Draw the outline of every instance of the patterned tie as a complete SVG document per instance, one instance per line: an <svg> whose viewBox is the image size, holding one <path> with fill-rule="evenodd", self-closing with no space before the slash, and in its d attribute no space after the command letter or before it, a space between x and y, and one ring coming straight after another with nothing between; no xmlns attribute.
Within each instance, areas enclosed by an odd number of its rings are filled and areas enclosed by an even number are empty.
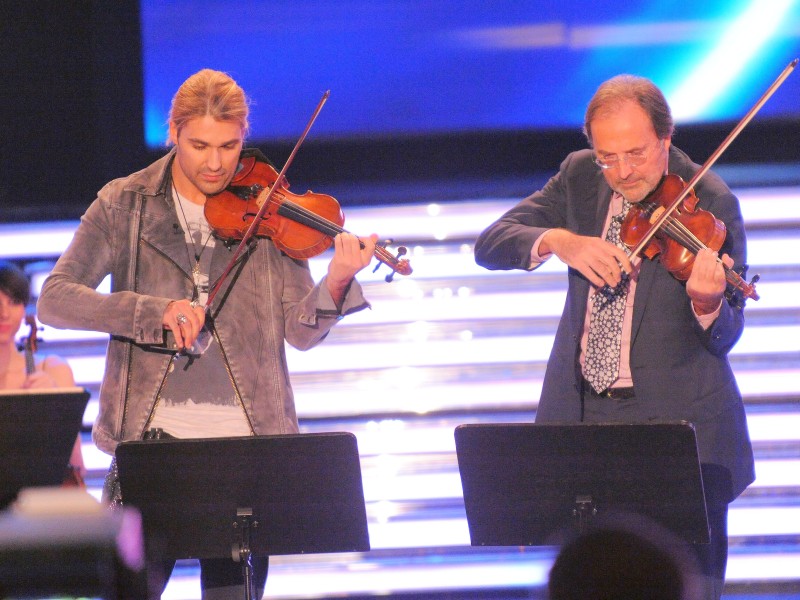
<svg viewBox="0 0 800 600"><path fill-rule="evenodd" d="M602 288L593 296L588 337L584 363L584 375L596 392L600 393L618 378L623 319L625 308L625 303L629 287L629 280L625 276L616 288L611 288L607 285ZM630 206L629 202L623 199L622 213L612 218L605 239L619 247L626 249L620 238L621 223Z"/></svg>

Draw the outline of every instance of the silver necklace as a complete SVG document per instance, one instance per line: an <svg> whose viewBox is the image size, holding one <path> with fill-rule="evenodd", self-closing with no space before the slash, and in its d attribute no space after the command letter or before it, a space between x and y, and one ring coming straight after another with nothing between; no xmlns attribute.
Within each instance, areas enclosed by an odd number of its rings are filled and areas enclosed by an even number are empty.
<svg viewBox="0 0 800 600"><path fill-rule="evenodd" d="M194 234L185 213L181 199L173 180L172 186L176 201L183 217L183 221L188 231L190 243L191 243L194 256L194 263L192 266L192 273L196 288L198 284L198 278L200 274L200 260L204 251L208 245L212 235L212 231L208 233L198 252L194 239ZM200 239L202 242L202 232L198 231L200 234ZM187 245L187 255L189 255L189 250ZM189 258L191 264L191 255Z"/></svg>

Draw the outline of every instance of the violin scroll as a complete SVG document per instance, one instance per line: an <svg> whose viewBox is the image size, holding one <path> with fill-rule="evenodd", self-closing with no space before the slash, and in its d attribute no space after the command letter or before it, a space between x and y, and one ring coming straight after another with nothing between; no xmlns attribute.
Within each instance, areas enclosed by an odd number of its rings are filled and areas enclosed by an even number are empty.
<svg viewBox="0 0 800 600"><path fill-rule="evenodd" d="M393 281L395 272L405 276L412 274L412 269L408 260L399 258L407 254L407 248L403 246L399 246L394 257L386 248L386 246L392 244L394 240L387 240L376 245L375 254L380 261L373 270L373 273L380 269L381 263L386 264L393 270L384 278L387 283Z"/></svg>

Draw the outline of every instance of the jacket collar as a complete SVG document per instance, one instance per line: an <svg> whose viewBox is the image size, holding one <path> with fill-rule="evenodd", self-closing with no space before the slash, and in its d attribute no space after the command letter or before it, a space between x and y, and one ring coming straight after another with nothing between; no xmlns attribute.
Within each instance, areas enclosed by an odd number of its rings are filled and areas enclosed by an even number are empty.
<svg viewBox="0 0 800 600"><path fill-rule="evenodd" d="M187 277L191 278L191 266L185 240L184 232L180 225L172 197L170 170L176 151L173 147L167 154L144 169L132 175L126 185L125 191L135 194L141 198L143 203L141 230L141 240L171 260L183 270Z"/></svg>
<svg viewBox="0 0 800 600"><path fill-rule="evenodd" d="M146 196L167 196L167 192L171 179L170 169L176 153L176 148L173 147L166 155L152 163L147 167L130 176L124 190Z"/></svg>
<svg viewBox="0 0 800 600"><path fill-rule="evenodd" d="M143 196L146 207L143 213L141 240L171 260L184 272L188 279L192 280L192 262L187 248L184 231L179 222L172 185L171 166L175 156L174 147L169 153L143 170L135 174L125 189ZM210 279L212 286L227 267L230 255L229 248L222 240L218 240L212 256ZM238 265L249 255L245 252L237 260Z"/></svg>

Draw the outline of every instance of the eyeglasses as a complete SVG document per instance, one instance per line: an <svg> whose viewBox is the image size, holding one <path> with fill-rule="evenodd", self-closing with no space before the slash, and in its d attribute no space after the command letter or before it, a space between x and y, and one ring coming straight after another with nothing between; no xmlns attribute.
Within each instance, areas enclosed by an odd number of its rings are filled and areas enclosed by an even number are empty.
<svg viewBox="0 0 800 600"><path fill-rule="evenodd" d="M620 163L624 162L630 167L637 167L643 165L649 158L653 149L651 148L624 153L620 156L615 155L611 155L602 158L594 156L593 161L602 169L607 170L612 168L619 167ZM663 149L663 140L658 140L656 144L656 149Z"/></svg>

